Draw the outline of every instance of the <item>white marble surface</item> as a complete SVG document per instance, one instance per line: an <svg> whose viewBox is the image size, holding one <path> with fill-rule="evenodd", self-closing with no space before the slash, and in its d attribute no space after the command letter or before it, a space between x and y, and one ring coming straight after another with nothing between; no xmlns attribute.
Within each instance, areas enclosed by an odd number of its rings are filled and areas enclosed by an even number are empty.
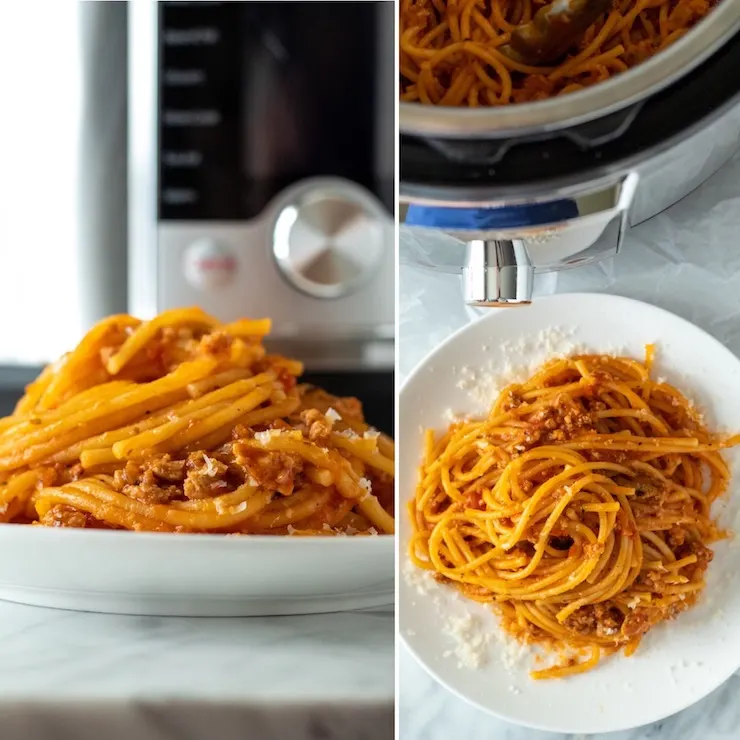
<svg viewBox="0 0 740 740"><path fill-rule="evenodd" d="M666 212L632 230L619 257L594 266L538 277L537 292L543 294L558 292L607 292L641 299L673 311L713 334L740 356L740 252L737 235L740 225L740 154L706 184ZM399 735L402 740L446 740L451 737L478 740L585 740L583 736L568 736L520 728L494 718L470 706L440 687L422 670L406 650L401 647L399 674ZM399 340L401 380L422 358L452 332L475 317L463 305L458 277L402 267L400 274ZM740 676L736 675L707 698L671 718L635 730L599 736L613 740L740 740Z"/></svg>
<svg viewBox="0 0 740 740"><path fill-rule="evenodd" d="M394 618L391 610L304 616L237 619L203 619L136 617L58 611L0 602L0 737L9 740L122 740L136 737L145 740L201 740L243 738L250 740L383 740L393 739L394 651Z"/></svg>

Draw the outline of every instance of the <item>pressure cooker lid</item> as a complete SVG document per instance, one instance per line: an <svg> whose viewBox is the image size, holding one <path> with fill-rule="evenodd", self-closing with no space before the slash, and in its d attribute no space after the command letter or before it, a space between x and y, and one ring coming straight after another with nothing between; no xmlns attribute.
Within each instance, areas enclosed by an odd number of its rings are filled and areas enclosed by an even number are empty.
<svg viewBox="0 0 740 740"><path fill-rule="evenodd" d="M740 32L735 34L704 62L677 82L638 103L593 120L559 130L495 138L456 138L419 136L402 133L400 143L400 197L407 201L472 198L477 194L491 196L504 193L510 198L528 194L534 184L550 183L551 187L563 188L629 168L670 147L711 121L737 102L740 94ZM735 0L724 0L715 12L723 5L740 6ZM441 109L417 104L433 113Z"/></svg>

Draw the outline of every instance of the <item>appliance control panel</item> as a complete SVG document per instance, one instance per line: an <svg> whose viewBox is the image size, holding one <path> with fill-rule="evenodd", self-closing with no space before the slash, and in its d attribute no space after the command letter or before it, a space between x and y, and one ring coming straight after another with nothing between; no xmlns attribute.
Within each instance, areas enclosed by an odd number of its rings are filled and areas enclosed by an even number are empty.
<svg viewBox="0 0 740 740"><path fill-rule="evenodd" d="M130 119L134 173L130 178L132 311L148 314L176 306L196 304L225 320L243 316L270 316L273 320L273 338L288 352L298 352L303 341L322 346L316 365L392 366L395 285L394 172L395 167L393 9L392 3L327 0L316 2L202 3L170 2L130 4L130 49L134 49ZM149 97L141 84L147 47L156 77ZM140 228L142 213L154 222L149 230ZM147 188L140 172L150 165ZM153 156L136 159L146 147ZM157 103L147 112L147 99Z"/></svg>

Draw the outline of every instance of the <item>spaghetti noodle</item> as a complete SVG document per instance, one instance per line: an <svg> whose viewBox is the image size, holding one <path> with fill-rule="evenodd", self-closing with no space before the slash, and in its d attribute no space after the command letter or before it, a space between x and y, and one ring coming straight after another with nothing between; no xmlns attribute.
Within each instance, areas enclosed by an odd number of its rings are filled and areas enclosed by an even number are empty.
<svg viewBox="0 0 740 740"><path fill-rule="evenodd" d="M728 488L729 472L719 450L740 442L740 436L722 440L708 431L697 412L677 388L649 377L653 350L649 345L646 363L622 357L584 355L548 362L525 383L504 388L485 420L456 422L438 439L428 430L420 480L410 511L414 532L410 547L412 561L476 601L492 604L504 628L520 641L560 652L556 665L532 672L533 679L553 678L589 670L605 655L622 649L631 655L647 630L693 606L704 586L704 574L713 555L709 545L726 535L711 518L710 505Z"/></svg>
<svg viewBox="0 0 740 740"><path fill-rule="evenodd" d="M270 320L242 320L224 324L196 308L170 310L145 323L126 315L113 316L97 324L73 351L45 370L27 389L12 415L0 420L0 521L40 525L180 532L319 535L393 533L394 442L366 425L357 399L336 397L296 381L302 372L301 363L267 353L261 340L270 330Z"/></svg>
<svg viewBox="0 0 740 740"><path fill-rule="evenodd" d="M716 0L614 0L611 11L590 27L580 43L560 64L551 67L529 66L514 60L501 51L516 26L530 21L539 8L547 3L542 0L400 0L400 55L401 97L402 101L451 106L490 106L539 100L576 91L605 80L642 62L680 38L715 5Z"/></svg>

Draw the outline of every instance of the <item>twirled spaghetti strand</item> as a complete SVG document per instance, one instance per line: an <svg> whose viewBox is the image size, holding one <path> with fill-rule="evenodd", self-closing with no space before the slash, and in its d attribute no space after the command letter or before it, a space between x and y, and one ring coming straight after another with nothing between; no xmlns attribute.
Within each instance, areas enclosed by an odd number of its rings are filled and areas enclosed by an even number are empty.
<svg viewBox="0 0 740 740"><path fill-rule="evenodd" d="M738 437L723 439L710 433L689 401L674 386L650 378L653 348L649 347L646 362L590 354L549 362L524 383L503 389L486 420L455 422L440 438L428 430L418 488L409 508L414 531L410 547L411 560L475 600L491 604L500 615L505 629L522 641L560 650L564 657L553 666L532 672L535 678L558 677L591 669L602 655L622 649L631 654L647 630L693 605L704 586L704 573L713 555L708 546L725 535L710 516L711 505L727 488L730 472L719 451L740 441Z"/></svg>

